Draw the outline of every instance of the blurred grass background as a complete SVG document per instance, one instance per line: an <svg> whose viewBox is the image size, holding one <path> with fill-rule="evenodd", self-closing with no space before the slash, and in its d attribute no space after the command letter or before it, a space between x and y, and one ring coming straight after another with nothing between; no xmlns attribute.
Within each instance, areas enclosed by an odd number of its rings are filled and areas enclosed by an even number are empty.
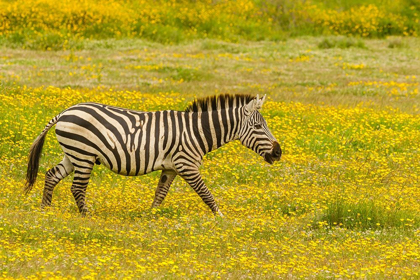
<svg viewBox="0 0 420 280"><path fill-rule="evenodd" d="M192 0L122 1L108 0L104 1L86 0L63 1L41 0L18 1L0 0L0 45L45 50L74 49L83 48L83 44L87 39L128 38L140 38L166 44L175 44L196 39L210 38L230 42L245 40L257 41L261 40L278 41L294 36L307 35L346 35L371 38L379 38L391 35L406 36L418 36L420 27L419 17L420 13L420 0L371 0L367 1L357 0L342 1L338 0L327 1L323 0L253 0L219 1L215 0L197 1Z"/></svg>

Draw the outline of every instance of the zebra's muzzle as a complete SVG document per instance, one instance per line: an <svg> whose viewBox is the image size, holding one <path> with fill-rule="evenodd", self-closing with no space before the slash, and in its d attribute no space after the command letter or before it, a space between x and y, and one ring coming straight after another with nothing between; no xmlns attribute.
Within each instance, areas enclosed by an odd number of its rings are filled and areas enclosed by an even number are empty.
<svg viewBox="0 0 420 280"><path fill-rule="evenodd" d="M265 153L264 157L265 161L269 163L269 164L273 164L275 160L276 161L279 161L281 157L282 153L282 151L278 142L273 142L273 148L271 153Z"/></svg>

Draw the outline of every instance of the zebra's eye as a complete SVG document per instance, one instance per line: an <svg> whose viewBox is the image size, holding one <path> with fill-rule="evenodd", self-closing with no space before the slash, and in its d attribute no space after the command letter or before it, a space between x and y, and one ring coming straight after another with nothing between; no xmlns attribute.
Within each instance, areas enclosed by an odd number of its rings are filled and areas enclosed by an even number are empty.
<svg viewBox="0 0 420 280"><path fill-rule="evenodd" d="M259 124L256 124L254 125L255 129L260 129L263 127Z"/></svg>

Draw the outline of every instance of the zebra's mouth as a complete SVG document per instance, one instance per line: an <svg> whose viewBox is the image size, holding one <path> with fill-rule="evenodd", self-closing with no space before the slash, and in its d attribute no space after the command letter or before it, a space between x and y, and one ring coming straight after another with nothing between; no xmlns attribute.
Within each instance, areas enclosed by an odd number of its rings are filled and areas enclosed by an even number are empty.
<svg viewBox="0 0 420 280"><path fill-rule="evenodd" d="M270 153L266 153L264 156L264 159L267 163L272 164L276 161L279 161L280 159L280 157L275 157L271 154Z"/></svg>
<svg viewBox="0 0 420 280"><path fill-rule="evenodd" d="M265 161L269 163L269 164L273 164L275 160L276 161L279 161L281 157L282 153L282 151L279 144L276 142L274 142L273 145L273 149L271 153L265 153L264 157Z"/></svg>
<svg viewBox="0 0 420 280"><path fill-rule="evenodd" d="M273 164L274 162L274 161L271 156L271 154L267 153L266 153L264 157L265 161L269 163L269 164Z"/></svg>

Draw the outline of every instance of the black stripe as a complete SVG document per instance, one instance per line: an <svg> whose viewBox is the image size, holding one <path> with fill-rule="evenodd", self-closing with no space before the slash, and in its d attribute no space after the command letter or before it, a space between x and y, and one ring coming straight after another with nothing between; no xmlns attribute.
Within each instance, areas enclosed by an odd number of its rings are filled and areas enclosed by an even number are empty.
<svg viewBox="0 0 420 280"><path fill-rule="evenodd" d="M169 117L171 120L172 126L171 124L172 134L172 138L170 139L171 143L169 147L164 156L165 159L172 151L173 151L177 136L178 137L180 137L179 133L177 133L176 128L176 122L178 121L176 117L177 116L179 112L173 111L169 111ZM168 136L169 138L169 133Z"/></svg>
<svg viewBox="0 0 420 280"><path fill-rule="evenodd" d="M153 172L155 164L158 157L159 151L159 144L161 140L160 138L159 140L160 125L160 121L161 113L163 112L155 112L155 117L156 115L155 122L155 138L154 157L153 162L151 167ZM162 128L165 129L165 128L166 127Z"/></svg>
<svg viewBox="0 0 420 280"><path fill-rule="evenodd" d="M75 166L74 167L82 169L88 169L92 170L94 168L91 168L83 166L73 163L71 163Z"/></svg>
<svg viewBox="0 0 420 280"><path fill-rule="evenodd" d="M218 111L212 111L211 114L212 114L211 118L212 116L214 130L216 134L217 146L217 147L221 147L221 143L222 137L221 132L220 121L218 115Z"/></svg>
<svg viewBox="0 0 420 280"><path fill-rule="evenodd" d="M221 136L221 140L226 143L229 141L228 136L229 133L228 128L228 124L227 117L228 111L226 110L222 110L221 113L221 120L224 130L224 135ZM224 140L223 138L224 136Z"/></svg>
<svg viewBox="0 0 420 280"><path fill-rule="evenodd" d="M196 144L194 140L195 140L196 137L195 136L191 130L190 127L190 122L191 120L188 113L186 113L184 114L185 120L185 127L186 125L185 131L187 132L187 136L190 141L189 142L191 143L188 143L188 141L185 141L185 143L191 152L194 153L194 158L196 158L199 156L199 152L197 150Z"/></svg>
<svg viewBox="0 0 420 280"><path fill-rule="evenodd" d="M193 132L194 136L200 147L203 152L206 153L205 145L203 141L201 136L200 135L199 128L199 124L198 113L193 113L191 119L192 117L193 127Z"/></svg>
<svg viewBox="0 0 420 280"><path fill-rule="evenodd" d="M138 175L140 170L140 161L141 163L140 155L141 141L143 133L145 133L144 130L145 114L141 113L143 114L139 114L140 120L140 125L141 125L139 129L141 130L139 134L138 143L136 144L138 144L137 148L135 152L135 156L136 168L135 175Z"/></svg>
<svg viewBox="0 0 420 280"><path fill-rule="evenodd" d="M240 108L236 108L233 110L233 114L235 114L236 118L236 125L234 131L233 130L234 135L238 135L239 134L242 122L240 120L241 109Z"/></svg>
<svg viewBox="0 0 420 280"><path fill-rule="evenodd" d="M229 110L229 111L231 123L230 134L231 139L235 139L236 136L239 136L234 132L236 128L237 127L240 125L240 120L236 118L235 114L233 109Z"/></svg>
<svg viewBox="0 0 420 280"><path fill-rule="evenodd" d="M97 155L96 154L90 153L86 151L73 146L71 146L64 144L61 142L59 142L59 144L67 149L71 150L84 155L89 156L96 158ZM77 159L78 158L74 157L75 158ZM89 162L90 164L90 161Z"/></svg>
<svg viewBox="0 0 420 280"><path fill-rule="evenodd" d="M163 149L165 149L168 141L169 135L169 130L173 128L169 127L169 123L168 118L169 120L168 111L163 111L163 125L165 129L165 133L162 135L164 136L163 143Z"/></svg>
<svg viewBox="0 0 420 280"><path fill-rule="evenodd" d="M148 165L150 158L149 159L150 155L149 151L151 142L150 135L152 134L150 133L152 124L152 119L153 113L149 113L151 112L147 113L149 117L147 122L146 129L144 132L146 133L145 151L144 162L145 160L144 170L142 174L145 174L147 170Z"/></svg>
<svg viewBox="0 0 420 280"><path fill-rule="evenodd" d="M208 152L212 149L213 143L212 135L210 129L209 116L210 112L203 112L201 116L201 123L204 135L207 143L208 143L209 151L205 151Z"/></svg>
<svg viewBox="0 0 420 280"><path fill-rule="evenodd" d="M176 116L178 123L179 126L177 136L175 136L180 138L178 139L182 140L184 129L182 120L184 116L185 113L177 112ZM182 141L181 142L181 144L183 144ZM177 146L176 148L178 148Z"/></svg>
<svg viewBox="0 0 420 280"><path fill-rule="evenodd" d="M92 164L92 163L91 161L78 158L68 153L65 153L67 156L72 158L78 161L87 163ZM63 145L61 142L60 145ZM72 164L74 163L72 162L71 162Z"/></svg>
<svg viewBox="0 0 420 280"><path fill-rule="evenodd" d="M222 98L219 103L220 103L220 108L223 112L226 108L226 99Z"/></svg>
<svg viewBox="0 0 420 280"><path fill-rule="evenodd" d="M85 175L91 175L91 172L84 172L77 170L75 172L75 176L76 174Z"/></svg>

